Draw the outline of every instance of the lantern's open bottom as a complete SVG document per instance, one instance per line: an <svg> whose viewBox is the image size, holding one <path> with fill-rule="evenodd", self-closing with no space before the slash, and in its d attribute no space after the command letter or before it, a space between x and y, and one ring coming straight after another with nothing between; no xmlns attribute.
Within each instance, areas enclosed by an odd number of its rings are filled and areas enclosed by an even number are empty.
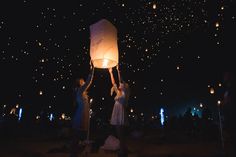
<svg viewBox="0 0 236 157"><path fill-rule="evenodd" d="M114 67L118 64L117 61L112 60L108 59L94 59L96 60L92 60L93 64L95 68L101 68L105 69L106 68L110 68Z"/></svg>

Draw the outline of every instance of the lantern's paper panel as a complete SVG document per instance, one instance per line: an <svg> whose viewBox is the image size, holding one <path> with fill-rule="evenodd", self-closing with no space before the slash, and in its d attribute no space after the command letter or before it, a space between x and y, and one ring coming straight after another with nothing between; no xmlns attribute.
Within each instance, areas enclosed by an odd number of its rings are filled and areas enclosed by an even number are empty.
<svg viewBox="0 0 236 157"><path fill-rule="evenodd" d="M117 65L118 63L118 54L117 35L117 31L115 27L108 21L105 19L103 19L92 25L90 27L90 56L93 63L94 67L99 68L111 68Z"/></svg>

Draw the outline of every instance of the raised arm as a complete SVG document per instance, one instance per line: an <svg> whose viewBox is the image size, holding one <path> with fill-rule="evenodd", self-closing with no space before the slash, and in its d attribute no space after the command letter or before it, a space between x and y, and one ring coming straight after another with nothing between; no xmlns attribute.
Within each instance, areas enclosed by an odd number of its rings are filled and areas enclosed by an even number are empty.
<svg viewBox="0 0 236 157"><path fill-rule="evenodd" d="M115 80L112 72L112 68L107 69L109 70L110 78L111 78L112 86L114 86L115 82Z"/></svg>
<svg viewBox="0 0 236 157"><path fill-rule="evenodd" d="M116 85L114 77L112 72L112 68L107 69L109 70L111 81L112 82L111 95L112 95L114 91L117 93L118 93L117 85Z"/></svg>
<svg viewBox="0 0 236 157"><path fill-rule="evenodd" d="M118 64L116 67L118 75L119 83L120 85L121 81L121 77L119 69L119 68Z"/></svg>
<svg viewBox="0 0 236 157"><path fill-rule="evenodd" d="M90 86L92 82L94 74L94 67L92 63L90 61L90 73L87 78L85 84L81 87L81 91L83 92L87 90L88 90L88 89Z"/></svg>

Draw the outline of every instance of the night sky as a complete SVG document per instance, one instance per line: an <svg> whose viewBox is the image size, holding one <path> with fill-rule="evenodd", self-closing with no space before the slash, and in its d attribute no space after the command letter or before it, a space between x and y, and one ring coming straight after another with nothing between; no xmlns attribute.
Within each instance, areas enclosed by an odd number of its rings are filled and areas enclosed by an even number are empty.
<svg viewBox="0 0 236 157"><path fill-rule="evenodd" d="M114 24L118 32L118 44L121 75L131 86L131 96L129 104L136 112L155 111L162 107L174 113L182 109L181 107L189 104L194 105L202 104L212 106L216 105L210 101L209 90L210 86L216 88L218 94L214 100L221 97L224 89L223 78L224 71L233 71L236 29L235 1L231 0L160 0L150 1L145 0L127 1L123 0L87 1L72 0L68 1L34 1L30 0L8 1L0 1L0 105L5 105L10 109L17 104L38 114L42 110L49 109L53 111L71 113L72 109L74 80L79 77L87 78L89 70L89 61L90 37L89 26L104 18ZM96 69L93 83L88 93L93 99L93 108L109 115L114 103L113 98L108 94L111 86L108 70Z"/></svg>

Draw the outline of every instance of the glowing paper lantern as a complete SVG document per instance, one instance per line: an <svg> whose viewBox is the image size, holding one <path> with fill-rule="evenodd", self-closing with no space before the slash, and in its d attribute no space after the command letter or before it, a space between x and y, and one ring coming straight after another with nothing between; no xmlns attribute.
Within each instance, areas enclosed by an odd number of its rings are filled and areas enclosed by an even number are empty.
<svg viewBox="0 0 236 157"><path fill-rule="evenodd" d="M117 35L117 31L114 25L105 19L103 19L94 24L90 25L90 56L95 68L110 68L116 66L118 63L118 54Z"/></svg>
<svg viewBox="0 0 236 157"><path fill-rule="evenodd" d="M153 4L153 9L156 9L156 4Z"/></svg>
<svg viewBox="0 0 236 157"><path fill-rule="evenodd" d="M215 93L214 88L211 87L210 90L210 94L214 94Z"/></svg>

